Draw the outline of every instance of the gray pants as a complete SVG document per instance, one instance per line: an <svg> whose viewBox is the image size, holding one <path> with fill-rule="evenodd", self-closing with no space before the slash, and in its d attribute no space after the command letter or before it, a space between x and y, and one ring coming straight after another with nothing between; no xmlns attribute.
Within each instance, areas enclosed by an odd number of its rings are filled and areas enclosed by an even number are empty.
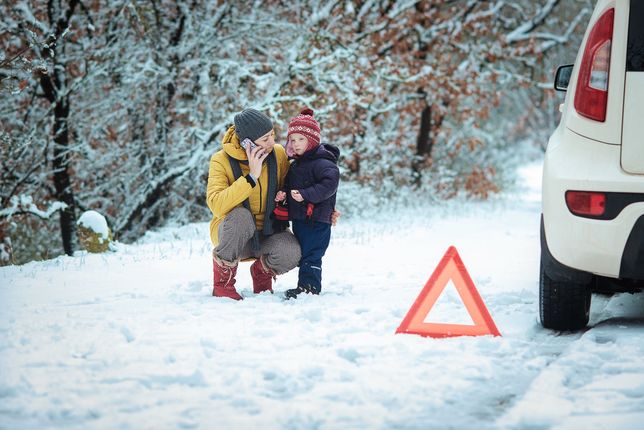
<svg viewBox="0 0 644 430"><path fill-rule="evenodd" d="M218 227L219 244L213 251L214 255L228 265L235 265L241 260L249 258L262 258L265 265L277 275L285 273L297 266L301 257L300 245L294 235L288 230L268 236L263 236L260 232L260 249L258 254L253 254L251 247L251 240L256 229L255 223L252 214L245 207L237 207L227 215Z"/></svg>

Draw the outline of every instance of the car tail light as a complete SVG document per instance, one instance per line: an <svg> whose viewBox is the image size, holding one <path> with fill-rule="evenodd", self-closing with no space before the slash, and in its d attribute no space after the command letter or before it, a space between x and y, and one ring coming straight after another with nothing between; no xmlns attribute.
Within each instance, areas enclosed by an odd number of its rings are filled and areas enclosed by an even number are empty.
<svg viewBox="0 0 644 430"><path fill-rule="evenodd" d="M606 194L599 192L573 191L567 191L565 195L566 203L569 210L575 215L588 216L602 216L606 209Z"/></svg>
<svg viewBox="0 0 644 430"><path fill-rule="evenodd" d="M581 115L599 122L604 122L606 118L606 111L608 95L608 84L614 17L614 9L608 9L596 22L589 35L583 54L575 96L574 105L577 112Z"/></svg>

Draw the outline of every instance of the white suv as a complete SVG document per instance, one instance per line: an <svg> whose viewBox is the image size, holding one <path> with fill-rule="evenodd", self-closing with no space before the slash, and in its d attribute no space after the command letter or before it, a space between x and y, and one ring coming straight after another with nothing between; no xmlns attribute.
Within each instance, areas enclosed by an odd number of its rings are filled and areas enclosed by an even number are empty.
<svg viewBox="0 0 644 430"><path fill-rule="evenodd" d="M592 290L638 291L644 288L644 0L599 0L592 15L574 65L560 66L555 77L555 89L567 91L560 123L548 142L543 168L540 291L540 319L544 327L559 330L576 330L585 327L588 322Z"/></svg>

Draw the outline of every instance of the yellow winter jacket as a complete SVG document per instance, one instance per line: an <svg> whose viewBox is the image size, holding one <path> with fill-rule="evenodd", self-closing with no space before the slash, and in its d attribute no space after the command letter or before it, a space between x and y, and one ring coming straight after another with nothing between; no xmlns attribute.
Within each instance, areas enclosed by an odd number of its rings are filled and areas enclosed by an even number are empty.
<svg viewBox="0 0 644 430"><path fill-rule="evenodd" d="M242 176L235 181L228 155L238 160L247 160L246 152L239 144L239 140L235 132L234 126L230 126L222 140L222 149L212 155L210 160L208 181L206 195L207 204L213 215L210 225L210 234L212 243L215 247L219 244L218 233L218 227L225 216L234 208L243 205L244 200L249 199L251 211L255 217L257 229L261 230L263 226L267 199L274 199L276 196L267 196L268 190L268 166L264 163L257 185L253 188L244 177L250 172L247 164L240 163ZM278 180L277 189L282 189L289 166L289 162L284 149L281 145L276 144L273 149L276 155Z"/></svg>

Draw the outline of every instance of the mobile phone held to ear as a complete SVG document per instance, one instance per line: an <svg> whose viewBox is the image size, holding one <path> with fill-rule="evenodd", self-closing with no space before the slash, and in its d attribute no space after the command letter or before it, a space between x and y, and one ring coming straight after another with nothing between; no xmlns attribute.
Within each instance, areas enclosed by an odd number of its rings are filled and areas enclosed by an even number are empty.
<svg viewBox="0 0 644 430"><path fill-rule="evenodd" d="M244 147L245 151L250 144L250 149L251 151L257 147L257 146L251 139L247 138L246 138L242 140L240 144L243 149Z"/></svg>

